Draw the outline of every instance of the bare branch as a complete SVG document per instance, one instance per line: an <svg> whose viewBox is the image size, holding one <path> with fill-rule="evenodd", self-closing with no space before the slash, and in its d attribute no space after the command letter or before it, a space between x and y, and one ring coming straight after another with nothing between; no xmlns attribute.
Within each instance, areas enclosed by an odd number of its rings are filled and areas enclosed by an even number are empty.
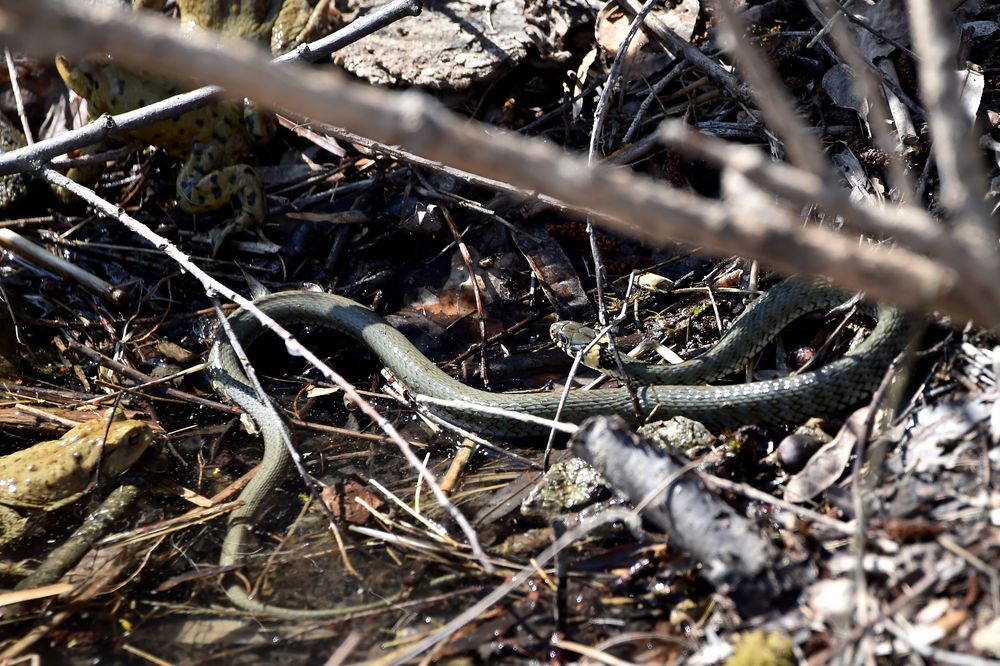
<svg viewBox="0 0 1000 666"><path fill-rule="evenodd" d="M893 139L888 130L890 115L886 100L872 63L867 62L862 55L855 40L842 22L836 19L842 14L832 13L840 7L830 0L809 0L806 4L812 10L817 3L822 7L823 13L817 8L813 13L826 21L834 38L838 53L842 56L853 73L858 91L870 106L869 116L866 120L876 144L888 157L892 183L899 193L900 200L905 201L912 198L913 194L912 182L906 173L902 158L900 154L901 142Z"/></svg>
<svg viewBox="0 0 1000 666"><path fill-rule="evenodd" d="M717 61L701 52L698 48L682 38L671 29L655 14L649 14L644 21L645 27L649 29L671 53L686 60L706 75L717 85L725 89L744 104L752 105L752 96L748 86L731 72L721 66ZM638 0L619 0L619 6L634 16L641 12L642 4Z"/></svg>
<svg viewBox="0 0 1000 666"><path fill-rule="evenodd" d="M938 170L942 203L960 227L973 227L995 238L995 230L985 196L985 178L978 162L981 153L971 132L971 122L962 104L957 75L957 50L955 41L951 37L951 11L946 3L933 0L908 0L912 36L916 50L921 59L918 71L922 99L927 109L929 128L934 144L933 150Z"/></svg>
<svg viewBox="0 0 1000 666"><path fill-rule="evenodd" d="M754 98L766 120L768 127L782 139L782 146L787 153L791 162L802 169L817 175L822 175L830 171L821 144L810 133L796 111L795 104L778 78L774 69L743 36L746 30L746 25L741 16L726 0L714 3L715 8L726 20L719 25L726 36L726 49L732 53L740 65L740 71L754 87Z"/></svg>
<svg viewBox="0 0 1000 666"><path fill-rule="evenodd" d="M680 121L669 121L662 124L659 131L660 139L674 148L719 167L733 170L765 190L786 198L799 205L817 204L828 212L841 216L849 228L877 238L889 236L901 244L919 253L940 258L960 275L964 291L998 305L995 285L1000 284L1000 269L989 255L973 251L948 233L947 228L913 205L885 209L872 206L857 206L850 199L849 194L838 181L829 181L786 164L775 162L759 150L718 140L692 130Z"/></svg>
<svg viewBox="0 0 1000 666"><path fill-rule="evenodd" d="M957 269L904 250L889 252L857 244L854 240L823 229L800 229L798 220L778 209L765 220L738 219L737 213L686 192L670 190L657 181L600 165L589 169L585 160L539 141L499 132L456 116L430 98L414 91L391 93L346 80L332 72L313 71L296 65L276 67L247 43L228 42L220 50L217 37L193 34L181 41L173 24L159 17L126 17L98 12L77 2L71 5L53 0L3 0L0 28L6 39L21 48L49 52L58 46L74 49L70 56L105 48L127 65L164 73L175 71L198 72L202 80L218 80L227 86L227 96L250 97L336 125L346 126L388 144L401 144L414 152L463 169L515 184L528 191L542 191L581 211L590 211L605 225L652 243L686 242L718 255L751 254L787 273L825 274L846 288L865 289L874 297L918 310L930 307L986 324L1000 323L1000 310L956 281Z"/></svg>

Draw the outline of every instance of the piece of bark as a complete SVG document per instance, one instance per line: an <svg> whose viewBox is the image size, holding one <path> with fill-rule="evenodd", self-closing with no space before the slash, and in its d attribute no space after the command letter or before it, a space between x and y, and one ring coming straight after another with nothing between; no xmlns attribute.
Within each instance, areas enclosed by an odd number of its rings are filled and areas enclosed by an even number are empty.
<svg viewBox="0 0 1000 666"><path fill-rule="evenodd" d="M522 225L523 233L517 233L513 236L515 243L526 259L535 274L546 297L554 307L560 320L589 321L595 318L593 309L577 274L568 257L559 244L541 225Z"/></svg>
<svg viewBox="0 0 1000 666"><path fill-rule="evenodd" d="M703 564L703 576L722 592L729 594L742 612L757 612L787 592L799 589L811 578L811 569L797 564L783 564L782 554L763 531L710 491L692 470L678 475L687 462L659 448L633 432L620 417L594 417L584 422L569 444L572 450L599 470L615 488L637 504L666 479L676 477L642 512L644 518L668 534L671 544L682 549Z"/></svg>

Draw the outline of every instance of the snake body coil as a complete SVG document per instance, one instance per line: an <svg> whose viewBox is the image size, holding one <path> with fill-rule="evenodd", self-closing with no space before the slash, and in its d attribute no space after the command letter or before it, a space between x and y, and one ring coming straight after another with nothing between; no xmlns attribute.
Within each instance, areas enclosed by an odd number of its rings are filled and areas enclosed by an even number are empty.
<svg viewBox="0 0 1000 666"><path fill-rule="evenodd" d="M889 307L878 307L878 324L866 340L840 359L811 372L788 378L726 386L680 385L677 381L702 382L734 371L760 350L784 325L801 314L841 303L846 295L833 289L789 280L777 286L749 307L715 348L701 358L640 377L656 383L635 387L642 419L687 416L713 428L748 424L773 425L802 422L811 417L835 414L861 401L874 390L895 354L902 348L909 327L904 316ZM560 398L559 393L493 393L468 387L444 373L380 316L354 301L336 295L293 290L258 299L254 305L282 325L319 325L343 333L366 345L411 393L550 418L554 417ZM264 454L260 470L240 495L243 505L231 515L229 531L223 545L222 564L237 563L243 549L245 529L287 471L290 457L280 438L285 426L257 399L230 343L221 333L209 356L208 370L217 392L233 401L253 417L264 435ZM571 392L562 411L562 421L577 422L597 414L616 414L634 422L636 418L629 393L623 388ZM500 437L524 437L546 432L542 426L469 410L434 407L433 411L446 419ZM231 598L244 608L287 617L327 617L344 611L299 611L271 607L247 599L241 589L229 588ZM246 347L266 329L246 310L238 310L228 318L238 340ZM646 370L631 368L632 378Z"/></svg>

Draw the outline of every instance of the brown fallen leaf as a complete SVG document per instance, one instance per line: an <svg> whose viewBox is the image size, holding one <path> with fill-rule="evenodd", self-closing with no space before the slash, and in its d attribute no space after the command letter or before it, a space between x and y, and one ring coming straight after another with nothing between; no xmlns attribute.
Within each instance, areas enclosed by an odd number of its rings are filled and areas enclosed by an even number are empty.
<svg viewBox="0 0 1000 666"><path fill-rule="evenodd" d="M361 498L370 506L377 509L385 503L379 495L369 490L363 485L353 480L348 480L331 486L320 482L322 488L321 499L333 514L343 523L361 525L369 521L370 513L366 508L357 502L354 498Z"/></svg>
<svg viewBox="0 0 1000 666"><path fill-rule="evenodd" d="M674 57L659 46L653 48L649 47L650 39L646 30L641 28L630 44L622 68L622 77L628 81L648 77L665 66ZM631 15L623 11L613 2L609 2L599 11L595 29L595 37L599 45L611 58L615 57L628 31L632 19ZM654 9L651 13L656 15L662 23L668 26L684 39L690 40L697 21L700 5L696 0L668 0L667 7Z"/></svg>

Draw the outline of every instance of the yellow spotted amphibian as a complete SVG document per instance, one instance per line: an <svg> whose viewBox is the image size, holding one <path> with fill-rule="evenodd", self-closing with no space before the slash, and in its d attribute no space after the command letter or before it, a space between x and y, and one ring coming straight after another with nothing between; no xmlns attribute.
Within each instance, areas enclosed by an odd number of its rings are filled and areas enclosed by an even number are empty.
<svg viewBox="0 0 1000 666"><path fill-rule="evenodd" d="M274 132L273 118L260 113L250 104L219 102L130 133L131 138L159 147L182 165L176 183L178 203L182 210L194 214L211 212L234 201L238 209L236 218L210 233L215 249L229 233L260 225L267 211L261 180L250 166L241 162L250 152L254 144L268 141ZM215 30L225 35L270 43L272 49L287 50L313 38L325 29L329 0L178 0L182 30L189 30L193 26ZM57 69L68 86L87 100L91 115L124 113L182 92L186 89L163 77L145 72L134 72L117 65L107 56L93 57L74 64L59 55L56 60Z"/></svg>
<svg viewBox="0 0 1000 666"><path fill-rule="evenodd" d="M189 30L194 27L212 30L227 36L269 43L272 53L279 55L319 36L327 29L329 0L177 0L181 18L182 30Z"/></svg>
<svg viewBox="0 0 1000 666"><path fill-rule="evenodd" d="M68 431L59 439L42 442L17 452L0 457L0 549L18 538L27 526L26 513L37 511L47 512L59 509L80 499L91 490L95 480L119 476L134 464L154 439L153 429L147 422L120 418L109 424L102 418L79 424Z"/></svg>

